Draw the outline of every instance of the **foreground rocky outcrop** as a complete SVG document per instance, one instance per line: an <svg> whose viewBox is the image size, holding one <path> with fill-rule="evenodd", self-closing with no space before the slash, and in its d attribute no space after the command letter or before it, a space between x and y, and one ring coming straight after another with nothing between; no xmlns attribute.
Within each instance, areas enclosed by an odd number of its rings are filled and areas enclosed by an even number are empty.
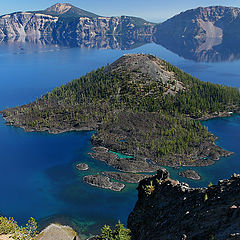
<svg viewBox="0 0 240 240"><path fill-rule="evenodd" d="M10 235L0 235L0 240L13 240L13 237L12 239Z"/></svg>
<svg viewBox="0 0 240 240"><path fill-rule="evenodd" d="M133 240L162 240L166 239L171 240L192 239L196 240L211 239L223 240L230 239L239 239L240 235L240 175L234 174L229 180L219 180L218 185L214 185L207 188L191 188L185 183L180 183L169 178L169 173L165 170L160 170L154 177L142 180L138 187L138 200L134 209L128 219L128 226L131 230Z"/></svg>
<svg viewBox="0 0 240 240"><path fill-rule="evenodd" d="M77 234L72 228L68 226L64 226L57 224L51 224L43 230L37 237L36 240L80 240L80 239L77 235Z"/></svg>

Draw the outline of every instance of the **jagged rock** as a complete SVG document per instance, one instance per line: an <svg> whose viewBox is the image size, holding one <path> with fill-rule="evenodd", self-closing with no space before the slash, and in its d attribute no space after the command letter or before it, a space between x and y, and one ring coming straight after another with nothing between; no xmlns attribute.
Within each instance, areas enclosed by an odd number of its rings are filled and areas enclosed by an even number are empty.
<svg viewBox="0 0 240 240"><path fill-rule="evenodd" d="M219 181L218 185L214 185L207 188L191 188L186 184L169 179L166 174L159 171L158 174L151 178L142 180L139 184L138 189L138 200L134 209L128 219L128 227L132 231L132 240L137 240L180 239L194 239L198 240L207 239L215 239L219 240L234 239L239 239L240 221L240 175L234 174L230 179Z"/></svg>
<svg viewBox="0 0 240 240"><path fill-rule="evenodd" d="M110 178L106 176L100 175L88 175L83 177L83 181L93 186L99 187L102 188L109 189L115 191L120 191L126 186L123 184L118 182L114 182L110 181Z"/></svg>
<svg viewBox="0 0 240 240"><path fill-rule="evenodd" d="M195 180L200 180L201 178L199 174L195 171L191 169L187 169L187 170L179 172L178 173L179 176L190 179Z"/></svg>
<svg viewBox="0 0 240 240"><path fill-rule="evenodd" d="M72 228L68 226L64 226L57 224L51 224L43 230L37 237L36 239L39 240L80 240L76 233Z"/></svg>
<svg viewBox="0 0 240 240"><path fill-rule="evenodd" d="M88 164L84 163L80 163L76 165L76 168L81 171L85 171L89 169L89 168Z"/></svg>

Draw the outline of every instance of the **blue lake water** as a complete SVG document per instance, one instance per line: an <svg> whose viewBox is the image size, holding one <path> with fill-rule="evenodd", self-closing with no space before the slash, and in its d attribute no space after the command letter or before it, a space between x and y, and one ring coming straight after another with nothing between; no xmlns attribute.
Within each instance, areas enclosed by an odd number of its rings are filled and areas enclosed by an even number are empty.
<svg viewBox="0 0 240 240"><path fill-rule="evenodd" d="M94 229L106 223L113 224L119 219L125 223L128 215L135 204L137 197L136 184L129 184L121 193L95 188L83 183L82 178L85 174L97 173L103 170L114 170L100 161L92 159L88 154L91 148L90 142L91 132L77 132L54 135L43 133L26 133L21 129L5 126L4 120L0 117L0 212L5 215L14 217L21 223L31 216L42 222L55 220L72 222L78 226L80 230L94 233ZM55 46L40 46L32 44L0 44L0 109L24 104L34 100L42 94L53 89L58 86L79 77L87 72L112 62L126 53L151 53L170 62L204 81L209 81L226 85L240 87L240 60L230 62L210 63L199 63L184 59L156 44L148 44L132 50L88 49L70 48ZM203 123L208 126L209 130L219 137L216 143L235 154L228 158L223 158L210 167L194 168L203 176L199 182L187 181L193 186L207 186L209 182L216 183L219 179L228 177L234 172L240 172L240 150L239 146L240 138L240 116L236 115L229 118L215 119ZM81 172L75 169L75 165L79 162L87 162L91 169L87 172ZM170 169L172 176L181 180L187 180L178 177L175 170Z"/></svg>

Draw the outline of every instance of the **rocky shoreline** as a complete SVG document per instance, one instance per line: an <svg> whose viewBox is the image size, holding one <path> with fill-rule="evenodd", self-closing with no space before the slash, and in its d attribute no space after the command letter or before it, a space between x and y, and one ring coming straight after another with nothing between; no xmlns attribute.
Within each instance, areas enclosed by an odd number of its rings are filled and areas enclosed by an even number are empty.
<svg viewBox="0 0 240 240"><path fill-rule="evenodd" d="M200 180L201 178L201 176L195 171L191 169L186 169L188 170L178 172L178 175L182 177L194 180Z"/></svg>
<svg viewBox="0 0 240 240"><path fill-rule="evenodd" d="M120 171L125 172L130 172L134 173L139 172L155 172L160 168L158 165L154 165L147 162L146 159L138 158L139 159L133 158L120 158L114 153L110 152L107 148L101 146L99 147L94 147L92 148L93 152L90 152L89 155L93 158L102 161Z"/></svg>
<svg viewBox="0 0 240 240"><path fill-rule="evenodd" d="M230 117L235 113L239 114L239 111L236 110L233 112L234 111L228 112L229 111L219 112L208 114L207 114L199 118L198 119L198 120L203 121L211 120L212 119L217 118Z"/></svg>
<svg viewBox="0 0 240 240"><path fill-rule="evenodd" d="M76 168L80 171L85 171L89 169L89 168L88 164L84 163L80 163L76 165Z"/></svg>
<svg viewBox="0 0 240 240"><path fill-rule="evenodd" d="M119 181L129 183L138 183L145 178L147 178L151 176L151 175L144 174L130 173L114 172L102 172L102 174L106 176L116 180Z"/></svg>
<svg viewBox="0 0 240 240"><path fill-rule="evenodd" d="M106 176L100 175L88 175L83 177L83 181L93 186L101 188L109 189L113 191L120 191L124 189L125 186L126 185L118 182L114 182L110 181L110 178Z"/></svg>

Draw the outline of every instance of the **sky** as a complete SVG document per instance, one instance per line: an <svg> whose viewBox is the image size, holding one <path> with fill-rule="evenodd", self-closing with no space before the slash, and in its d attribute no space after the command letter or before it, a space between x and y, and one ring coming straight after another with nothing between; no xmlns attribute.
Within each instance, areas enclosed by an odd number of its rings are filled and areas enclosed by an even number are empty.
<svg viewBox="0 0 240 240"><path fill-rule="evenodd" d="M104 16L116 16L125 15L141 17L147 20L158 22L162 21L188 9L195 8L201 6L214 6L218 5L240 7L240 0L67 0L63 1L59 0L39 0L41 1L33 0L0 0L0 15L18 11L39 10L45 9L53 5L58 2L63 3L67 2L75 6L91 12Z"/></svg>

